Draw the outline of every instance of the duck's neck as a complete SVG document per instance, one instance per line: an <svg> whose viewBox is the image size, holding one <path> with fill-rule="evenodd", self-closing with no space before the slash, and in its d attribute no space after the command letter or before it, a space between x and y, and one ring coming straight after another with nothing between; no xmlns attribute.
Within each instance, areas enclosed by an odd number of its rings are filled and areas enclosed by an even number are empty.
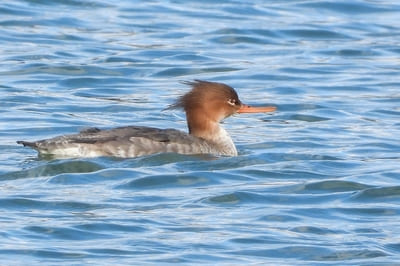
<svg viewBox="0 0 400 266"><path fill-rule="evenodd" d="M209 118L206 114L202 115L187 113L187 117L189 133L190 134L203 139L207 141L213 145L222 155L228 155L233 156L237 155L237 151L235 146L230 136L226 130L221 127L220 123Z"/></svg>

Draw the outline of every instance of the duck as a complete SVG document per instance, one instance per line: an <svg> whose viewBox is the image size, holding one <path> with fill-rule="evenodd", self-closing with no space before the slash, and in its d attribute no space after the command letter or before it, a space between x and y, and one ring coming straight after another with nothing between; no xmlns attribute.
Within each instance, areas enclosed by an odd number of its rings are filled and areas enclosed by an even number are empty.
<svg viewBox="0 0 400 266"><path fill-rule="evenodd" d="M39 155L50 155L54 157L80 158L99 157L107 156L123 158L130 158L159 153L175 153L188 155L201 154L208 154L216 156L237 156L238 152L232 139L228 133L221 125L221 121L234 114L275 112L276 106L253 107L242 103L234 89L230 86L223 83L200 80L183 82L192 89L180 97L172 104L166 108L167 110L176 109L183 109L186 115L188 132L170 128L163 129L152 127L131 125L109 129L100 129L96 127L85 129L78 133L58 136L52 138L35 141L17 141L18 144L35 149Z"/></svg>

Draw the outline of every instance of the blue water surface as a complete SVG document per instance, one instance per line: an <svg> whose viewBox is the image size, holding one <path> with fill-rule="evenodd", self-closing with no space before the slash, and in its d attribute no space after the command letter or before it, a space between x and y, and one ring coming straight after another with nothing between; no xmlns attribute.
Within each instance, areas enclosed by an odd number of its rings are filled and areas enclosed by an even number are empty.
<svg viewBox="0 0 400 266"><path fill-rule="evenodd" d="M393 0L371 1L365 0L347 1L343 0L205 1L5 0L0 5L0 265L158 265L175 263L221 265L396 265L400 259L400 2ZM161 111L189 89L179 81L201 79L227 83L236 88L243 102L255 105L275 105L279 110L272 114L244 114L229 118L223 123L237 145L239 157L186 156L174 154L161 154L129 159L105 158L79 159L60 159L38 158L35 151L16 144L15 140L36 140L74 132L92 126L104 128L126 125L139 125L186 130L185 115L179 111Z"/></svg>

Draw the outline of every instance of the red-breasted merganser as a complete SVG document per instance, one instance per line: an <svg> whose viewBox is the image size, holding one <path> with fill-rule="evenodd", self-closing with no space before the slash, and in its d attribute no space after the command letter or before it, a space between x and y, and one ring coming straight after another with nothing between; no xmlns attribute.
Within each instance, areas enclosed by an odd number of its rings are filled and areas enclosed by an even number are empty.
<svg viewBox="0 0 400 266"><path fill-rule="evenodd" d="M77 134L65 135L33 142L23 141L16 142L37 150L40 154L58 157L87 157L110 156L126 158L158 153L203 154L230 156L237 156L237 150L230 136L220 125L220 121L229 116L236 113L248 113L271 112L277 109L273 106L261 107L251 107L242 103L239 99L235 90L230 86L220 83L197 80L185 83L193 88L177 100L174 104L170 105L167 109L183 108L186 114L189 134L175 129L162 129L139 126L130 126L104 130L93 128L84 130Z"/></svg>

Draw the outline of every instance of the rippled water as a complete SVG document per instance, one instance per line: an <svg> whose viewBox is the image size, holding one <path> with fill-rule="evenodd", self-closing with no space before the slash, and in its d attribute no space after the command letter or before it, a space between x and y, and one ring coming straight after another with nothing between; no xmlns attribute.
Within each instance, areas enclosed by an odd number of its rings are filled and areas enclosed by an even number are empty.
<svg viewBox="0 0 400 266"><path fill-rule="evenodd" d="M91 264L95 265L185 263L228 264L324 264L344 265L364 264L395 265L400 259L400 45L400 4L396 1L234 1L149 1L6 0L0 3L0 259L3 265L64 264ZM160 111L188 89L179 81L201 79L223 82L235 87L244 102L252 104L275 104L279 110L273 114L241 115L227 119L224 124L238 146L239 157L213 159L206 156L189 156L162 154L126 160L111 158L49 160L37 157L35 151L16 145L15 140L34 140L77 131L88 126L109 127L129 124L186 129L184 114L178 111Z"/></svg>

